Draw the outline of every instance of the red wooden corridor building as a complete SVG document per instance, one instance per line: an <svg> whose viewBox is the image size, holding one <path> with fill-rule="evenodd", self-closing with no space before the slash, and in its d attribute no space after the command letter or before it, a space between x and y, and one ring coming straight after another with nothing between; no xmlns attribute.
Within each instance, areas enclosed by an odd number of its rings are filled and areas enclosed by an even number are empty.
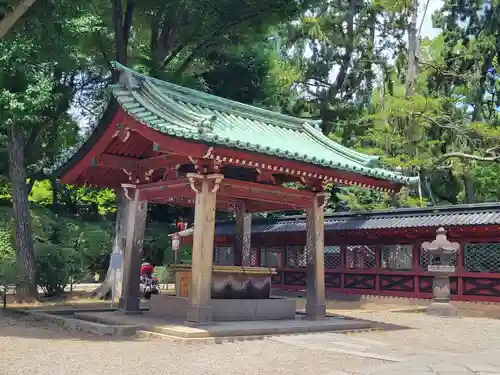
<svg viewBox="0 0 500 375"><path fill-rule="evenodd" d="M454 262L458 270L451 278L452 299L466 301L481 301L500 302L500 208L497 203L487 204L448 206L413 209L404 209L366 213L337 213L325 215L325 286L328 293L363 294L417 298L432 298L432 278L427 271L429 260L420 249L422 242L434 240L437 229L441 226L446 227L448 239L460 243L461 248ZM273 287L285 290L303 291L306 285L305 220L301 215L273 220L254 220L252 227L252 264L277 268L278 272L273 281ZM234 222L219 222L216 226L215 262L219 264L233 264L232 252L235 230ZM190 242L191 228L180 233L184 242Z"/></svg>

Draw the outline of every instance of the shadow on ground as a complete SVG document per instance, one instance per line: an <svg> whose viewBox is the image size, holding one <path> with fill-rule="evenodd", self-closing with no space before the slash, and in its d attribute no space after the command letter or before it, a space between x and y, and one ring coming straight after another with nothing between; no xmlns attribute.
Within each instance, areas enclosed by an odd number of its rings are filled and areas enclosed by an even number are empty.
<svg viewBox="0 0 500 375"><path fill-rule="evenodd" d="M66 329L52 323L38 320L17 310L5 310L0 313L0 337L18 337L45 340L80 340L99 341L103 342L110 341L139 341L144 339L124 336L99 336Z"/></svg>
<svg viewBox="0 0 500 375"><path fill-rule="evenodd" d="M19 310L5 310L0 316L0 336L5 337L21 337L44 340L76 340L108 342L113 341L141 342L149 339L144 337L113 335L99 335L81 332L73 329L66 328L55 323L38 319ZM340 314L328 314L329 316L343 319L360 321L369 323L373 330L396 331L408 330L413 328L367 319L354 318ZM42 310L49 314L53 308L47 308ZM349 333L360 331L366 331L365 328L360 330L349 330ZM219 338L214 343L221 343L224 341ZM342 333L342 331L328 331L334 333Z"/></svg>

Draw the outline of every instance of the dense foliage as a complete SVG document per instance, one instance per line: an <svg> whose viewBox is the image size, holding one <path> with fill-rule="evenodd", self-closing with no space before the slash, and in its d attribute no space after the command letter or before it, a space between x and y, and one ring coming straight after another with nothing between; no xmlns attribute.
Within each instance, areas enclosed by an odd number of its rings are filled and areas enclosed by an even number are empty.
<svg viewBox="0 0 500 375"><path fill-rule="evenodd" d="M1 3L0 30L0 199L13 205L14 211L0 207L0 281L19 279L11 273L13 261L28 284L38 283L47 294L59 293L66 284L96 272L105 274L109 260L116 207L114 192L61 185L39 172L53 163L58 152L77 143L89 122L94 121L107 97L105 87L117 78L109 69L112 59L151 75L234 100L308 118L322 119L324 133L341 143L369 154L380 155L387 166L421 178L420 188L403 189L394 197L368 190L331 186L330 210L353 210L433 204L450 204L498 201L500 192L495 178L500 170L499 128L500 86L500 0L465 0L458 3L447 0L433 18L441 32L434 40L420 39L408 44L408 35L421 35L422 30L414 30L418 13L424 12L429 2L385 0L362 1L348 0L278 0L158 1L114 0L83 3L73 0L33 1L23 17L6 28L6 23L19 1L11 0ZM191 210L151 205L145 247L147 256L157 264L172 260L168 235L177 219L192 220Z"/></svg>

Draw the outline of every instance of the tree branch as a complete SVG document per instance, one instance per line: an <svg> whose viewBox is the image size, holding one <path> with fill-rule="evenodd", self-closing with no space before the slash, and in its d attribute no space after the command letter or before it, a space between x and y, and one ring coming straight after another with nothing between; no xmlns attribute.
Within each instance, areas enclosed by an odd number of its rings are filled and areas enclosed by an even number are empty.
<svg viewBox="0 0 500 375"><path fill-rule="evenodd" d="M28 10L37 0L20 0L14 7L13 11L9 12L5 16L0 22L0 39L2 39L16 23Z"/></svg>
<svg viewBox="0 0 500 375"><path fill-rule="evenodd" d="M484 156L469 154L462 152L450 152L445 154L438 158L434 164L437 165L441 164L443 162L448 159L453 158L472 160L484 162L500 162L500 155Z"/></svg>
<svg viewBox="0 0 500 375"><path fill-rule="evenodd" d="M54 126L61 116L66 113L69 108L74 93L76 72L73 72L70 76L69 83L62 82L62 71L56 71L55 74L54 79L57 83L52 91L52 96L56 97L55 101L50 105L43 109L38 122L34 124L31 133L24 146L24 150L26 159L34 153L34 147L45 130ZM56 138L56 133L51 138ZM49 144L49 150L51 147Z"/></svg>
<svg viewBox="0 0 500 375"><path fill-rule="evenodd" d="M105 50L105 47L103 43L103 36L101 32L99 31L97 31L97 36L98 48L102 55L108 67L111 72L113 69L110 59L109 59Z"/></svg>
<svg viewBox="0 0 500 375"><path fill-rule="evenodd" d="M446 129L454 130L455 131L467 139L470 143L472 147L476 148L475 141L471 138L470 134L475 134L469 130L465 128L460 127L459 125L451 124L450 125L446 124L442 124L433 118L421 112L415 113L411 113L410 111L410 116L417 116L422 117L437 127L441 128Z"/></svg>
<svg viewBox="0 0 500 375"><path fill-rule="evenodd" d="M125 46L125 50L127 54L130 35L132 25L134 8L135 8L135 0L127 0L125 13L123 21L123 34Z"/></svg>
<svg viewBox="0 0 500 375"><path fill-rule="evenodd" d="M218 37L222 35L231 28L252 20L262 15L264 12L271 13L280 9L273 9L273 7L270 7L266 9L261 9L249 14L243 16L238 19L234 20L223 25L216 30L209 36L199 43L193 49L191 53L184 61L176 71L175 74L179 75L185 72L196 57L208 47L213 44L213 40ZM183 48L178 51L180 52Z"/></svg>

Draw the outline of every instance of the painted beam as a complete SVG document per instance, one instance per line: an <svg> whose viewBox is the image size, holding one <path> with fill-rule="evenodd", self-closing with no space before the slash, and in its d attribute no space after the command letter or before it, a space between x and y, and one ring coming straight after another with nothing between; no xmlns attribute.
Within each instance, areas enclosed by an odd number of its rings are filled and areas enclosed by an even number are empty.
<svg viewBox="0 0 500 375"><path fill-rule="evenodd" d="M181 164L186 164L191 163L188 157L184 155L170 154L165 154L154 157L139 160L139 168L146 170L155 170Z"/></svg>
<svg viewBox="0 0 500 375"><path fill-rule="evenodd" d="M250 153L219 147L215 147L209 156L224 165L233 165L259 168L262 172L266 171L290 175L308 179L310 178L319 179L326 183L334 183L340 185L356 185L362 187L373 187L381 190L398 192L401 189L402 185L392 182L358 174L319 166L311 164L292 161L255 153Z"/></svg>
<svg viewBox="0 0 500 375"><path fill-rule="evenodd" d="M284 187L267 185L250 182L228 179L222 180L217 196L236 199L242 199L263 204L265 203L276 206L272 208L279 209L281 204L281 207L289 209L297 209L309 207L316 194L305 190L297 190ZM151 201L156 201L176 197L192 197L193 193L189 189L190 183L187 178L176 180L162 181L146 184L135 185L140 192L140 199ZM255 206L260 209L262 206Z"/></svg>
<svg viewBox="0 0 500 375"><path fill-rule="evenodd" d="M106 168L113 169L125 169L130 172L138 172L138 159L129 157L107 154L102 154L95 158L92 163L93 166Z"/></svg>

